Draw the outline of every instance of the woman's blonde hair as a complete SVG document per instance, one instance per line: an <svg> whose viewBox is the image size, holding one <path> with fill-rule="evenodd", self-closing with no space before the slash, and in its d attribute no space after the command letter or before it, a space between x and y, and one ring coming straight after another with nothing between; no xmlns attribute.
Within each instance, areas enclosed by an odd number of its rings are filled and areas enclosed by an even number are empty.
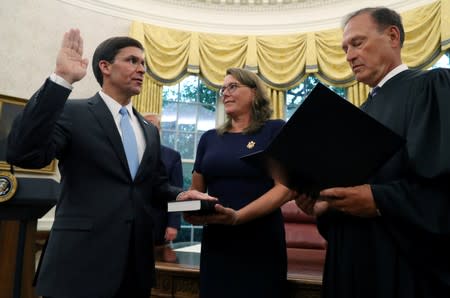
<svg viewBox="0 0 450 298"><path fill-rule="evenodd" d="M270 101L262 82L256 74L248 70L240 68L228 68L225 75L231 75L243 85L244 85L255 90L255 96L252 102L251 117L249 126L243 130L243 134L249 134L258 131L271 116L273 111L270 105ZM231 117L227 116L226 122L217 129L218 134L222 135L224 133L230 130L232 127Z"/></svg>

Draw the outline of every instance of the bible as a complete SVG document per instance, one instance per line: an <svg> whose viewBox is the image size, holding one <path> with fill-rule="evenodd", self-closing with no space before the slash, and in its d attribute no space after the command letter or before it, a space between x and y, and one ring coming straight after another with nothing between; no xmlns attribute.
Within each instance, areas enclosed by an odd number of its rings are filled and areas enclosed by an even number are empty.
<svg viewBox="0 0 450 298"><path fill-rule="evenodd" d="M264 150L245 155L240 158L256 167L264 168L275 179L286 186L300 193L306 193L313 197L317 197L320 190L332 187L339 187L354 186L367 183L369 178L377 170L404 145L405 140L394 132L319 82L270 143Z"/></svg>
<svg viewBox="0 0 450 298"><path fill-rule="evenodd" d="M207 200L182 200L180 201L172 201L168 202L168 212L187 212L194 213L197 215L204 215L216 212L214 207L219 201Z"/></svg>

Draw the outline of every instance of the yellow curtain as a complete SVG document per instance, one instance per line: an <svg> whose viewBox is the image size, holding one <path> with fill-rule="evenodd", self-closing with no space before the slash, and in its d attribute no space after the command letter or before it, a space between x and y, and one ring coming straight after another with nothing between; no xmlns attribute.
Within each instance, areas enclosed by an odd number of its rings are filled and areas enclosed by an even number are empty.
<svg viewBox="0 0 450 298"><path fill-rule="evenodd" d="M345 87L355 82L352 71L347 62L344 51L342 49L342 29L335 29L331 30L316 32L316 51L318 70L315 75L319 80L326 84L341 87Z"/></svg>
<svg viewBox="0 0 450 298"><path fill-rule="evenodd" d="M352 103L357 106L359 106L365 102L368 96L370 89L368 85L358 82L353 85L347 88L347 99Z"/></svg>
<svg viewBox="0 0 450 298"><path fill-rule="evenodd" d="M298 84L299 80L304 76L306 61L306 34L298 34L296 35L272 36L267 37L261 36L257 37L256 42L257 62L259 75L267 84L273 88L285 90L289 89Z"/></svg>
<svg viewBox="0 0 450 298"><path fill-rule="evenodd" d="M442 0L441 3L441 29L440 27L441 33L441 51L443 52L449 49L450 49L450 0Z"/></svg>
<svg viewBox="0 0 450 298"><path fill-rule="evenodd" d="M239 67L241 68L245 66L245 59L247 52L248 36L232 36L201 33L203 34L199 34L199 55L200 59L199 64L200 72L205 79L212 85L217 87L221 85L227 69L231 67Z"/></svg>
<svg viewBox="0 0 450 298"><path fill-rule="evenodd" d="M190 55L190 45L192 33L149 25L145 25L144 28L145 41L144 46L146 50L146 60L150 73L154 79L162 83L167 82L172 82L183 76L187 70L188 63Z"/></svg>
<svg viewBox="0 0 450 298"><path fill-rule="evenodd" d="M413 68L428 68L436 56L438 56L441 50L440 44L441 38L440 29L441 20L440 15L441 11L439 1L430 5L420 7L412 11L406 12L402 15L405 31L405 42L402 51L402 59L404 63Z"/></svg>
<svg viewBox="0 0 450 298"><path fill-rule="evenodd" d="M285 91L297 85L308 75L314 75L324 83L341 87L349 87L350 100L359 106L365 100L367 93L356 81L345 59L345 55L341 48L342 29L336 29L287 35L265 36L249 36L210 34L169 29L133 21L129 35L143 42L146 52L146 58L149 69L148 73L158 84L172 84L190 73L201 75L207 84L216 88L220 86L227 67L244 67L257 73L272 90ZM404 62L409 66L415 68L424 68L433 63L446 49L450 48L450 0L442 0L402 13L406 35L406 40L402 54ZM159 89L161 85L155 84L146 84L146 87ZM145 100L156 101L153 97ZM279 99L280 93L274 97Z"/></svg>
<svg viewBox="0 0 450 298"><path fill-rule="evenodd" d="M284 119L284 104L285 92L280 90L272 89L274 88L267 87L267 92L271 100L272 109L273 109L272 119Z"/></svg>
<svg viewBox="0 0 450 298"><path fill-rule="evenodd" d="M160 114L162 109L162 90L163 86L161 83L157 82L151 78L148 74L146 74L144 80L141 93L138 95L132 98L133 105L139 113L144 113L148 112Z"/></svg>

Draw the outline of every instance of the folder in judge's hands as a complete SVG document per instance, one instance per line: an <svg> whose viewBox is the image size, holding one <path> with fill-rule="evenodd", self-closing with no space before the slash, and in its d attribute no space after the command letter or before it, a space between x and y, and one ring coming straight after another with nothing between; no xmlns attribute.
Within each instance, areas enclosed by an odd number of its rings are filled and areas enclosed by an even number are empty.
<svg viewBox="0 0 450 298"><path fill-rule="evenodd" d="M279 182L300 193L306 193L313 197L317 197L320 190L331 187L348 186L353 186L367 183L369 177L400 149L405 142L403 138L322 84L318 83L271 142L266 149L241 157L241 159L255 166L264 168Z"/></svg>

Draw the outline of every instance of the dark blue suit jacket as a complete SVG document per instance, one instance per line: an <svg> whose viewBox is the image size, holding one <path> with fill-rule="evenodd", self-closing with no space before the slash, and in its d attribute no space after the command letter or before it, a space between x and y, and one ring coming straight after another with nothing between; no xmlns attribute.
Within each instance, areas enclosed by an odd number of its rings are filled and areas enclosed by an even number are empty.
<svg viewBox="0 0 450 298"><path fill-rule="evenodd" d="M71 91L48 80L26 105L23 111L15 120L9 136L7 159L9 163L26 168L40 168L46 166L56 157L59 161L61 193L56 206L55 217L46 249L41 260L36 289L37 295L56 297L112 297L120 286L128 260L130 240L133 236L136 275L141 288L149 292L154 279L153 226L151 211L153 207L167 208L167 200L174 200L181 189L170 187L160 155L160 138L157 128L146 122L138 112L134 111L143 130L146 146L136 177L132 180L120 135L110 111L98 93L86 100L67 100Z"/></svg>
<svg viewBox="0 0 450 298"><path fill-rule="evenodd" d="M161 157L166 169L170 185L178 187L183 187L183 178L181 156L179 152L171 148L161 145ZM180 217L180 213L169 213L164 210L160 208L156 208L153 210L154 226L154 236L155 244L158 245L165 243L164 237L166 227L170 227L174 228L179 229L181 220Z"/></svg>

